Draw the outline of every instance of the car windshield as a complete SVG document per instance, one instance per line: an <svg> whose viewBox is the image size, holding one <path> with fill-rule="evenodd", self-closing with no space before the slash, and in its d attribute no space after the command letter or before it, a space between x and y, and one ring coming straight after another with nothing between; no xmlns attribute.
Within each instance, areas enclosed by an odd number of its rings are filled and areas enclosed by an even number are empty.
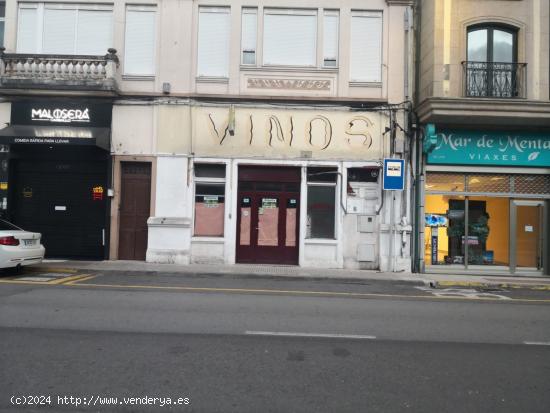
<svg viewBox="0 0 550 413"><path fill-rule="evenodd" d="M0 219L0 230L22 230L22 229L4 220Z"/></svg>

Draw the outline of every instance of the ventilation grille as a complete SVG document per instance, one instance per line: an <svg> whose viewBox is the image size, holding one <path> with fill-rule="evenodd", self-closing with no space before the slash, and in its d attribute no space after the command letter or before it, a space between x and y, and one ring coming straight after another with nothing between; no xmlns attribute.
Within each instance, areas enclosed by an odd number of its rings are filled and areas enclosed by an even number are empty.
<svg viewBox="0 0 550 413"><path fill-rule="evenodd" d="M550 195L550 176L546 175L518 175L496 174L466 174L444 173L428 173L425 188L427 192L462 192L477 193L522 194L537 195L546 196Z"/></svg>

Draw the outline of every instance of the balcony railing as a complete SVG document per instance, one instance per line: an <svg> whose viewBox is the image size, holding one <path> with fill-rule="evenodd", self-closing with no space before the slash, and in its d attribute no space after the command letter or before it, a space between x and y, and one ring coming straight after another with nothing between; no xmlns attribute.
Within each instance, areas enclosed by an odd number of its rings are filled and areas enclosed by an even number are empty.
<svg viewBox="0 0 550 413"><path fill-rule="evenodd" d="M465 89L464 94L468 97L518 98L526 98L526 63L483 62L467 61L462 62Z"/></svg>
<svg viewBox="0 0 550 413"><path fill-rule="evenodd" d="M0 81L1 87L48 88L99 90L116 90L116 81L117 69L119 61L115 49L109 49L107 54L102 56L82 55L20 54L4 53L4 49L0 47Z"/></svg>

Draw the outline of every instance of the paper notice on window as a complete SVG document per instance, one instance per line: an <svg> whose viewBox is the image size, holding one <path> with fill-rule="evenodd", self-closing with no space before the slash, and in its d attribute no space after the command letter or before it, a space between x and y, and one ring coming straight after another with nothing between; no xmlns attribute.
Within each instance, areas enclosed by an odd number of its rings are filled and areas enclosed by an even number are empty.
<svg viewBox="0 0 550 413"><path fill-rule="evenodd" d="M262 215L258 217L258 246L278 246L278 220L279 208L265 208Z"/></svg>
<svg viewBox="0 0 550 413"><path fill-rule="evenodd" d="M534 232L534 230L533 226L529 225L526 225L525 228L525 232Z"/></svg>
<svg viewBox="0 0 550 413"><path fill-rule="evenodd" d="M402 175L402 171L401 162L393 162L389 161L391 162L387 162L387 176L397 177L401 177Z"/></svg>
<svg viewBox="0 0 550 413"><path fill-rule="evenodd" d="M218 196L204 196L203 198L205 206L211 208L216 208L220 205Z"/></svg>
<svg viewBox="0 0 550 413"><path fill-rule="evenodd" d="M286 235L285 246L290 247L295 247L296 245L296 208L287 208L286 211Z"/></svg>
<svg viewBox="0 0 550 413"><path fill-rule="evenodd" d="M251 218L251 208L249 207L241 208L240 234L240 241L239 245L248 246L250 245L250 240Z"/></svg>
<svg viewBox="0 0 550 413"><path fill-rule="evenodd" d="M195 205L195 236L223 236L224 220L224 208L221 207L217 208L212 208L212 206L206 203L201 203L197 202Z"/></svg>

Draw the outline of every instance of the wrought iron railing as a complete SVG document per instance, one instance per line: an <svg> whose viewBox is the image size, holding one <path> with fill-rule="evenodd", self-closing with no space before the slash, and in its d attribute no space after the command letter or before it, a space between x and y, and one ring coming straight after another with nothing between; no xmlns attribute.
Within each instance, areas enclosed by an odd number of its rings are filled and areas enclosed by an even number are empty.
<svg viewBox="0 0 550 413"><path fill-rule="evenodd" d="M12 86L18 82L48 83L63 82L69 82L72 86L110 83L115 81L116 74L119 61L115 49L109 49L107 54L99 56L79 55L20 54L6 53L0 47L0 79L3 84L8 84Z"/></svg>
<svg viewBox="0 0 550 413"><path fill-rule="evenodd" d="M484 97L507 98L526 98L526 63L485 62L462 61L464 81L464 94L468 97Z"/></svg>

